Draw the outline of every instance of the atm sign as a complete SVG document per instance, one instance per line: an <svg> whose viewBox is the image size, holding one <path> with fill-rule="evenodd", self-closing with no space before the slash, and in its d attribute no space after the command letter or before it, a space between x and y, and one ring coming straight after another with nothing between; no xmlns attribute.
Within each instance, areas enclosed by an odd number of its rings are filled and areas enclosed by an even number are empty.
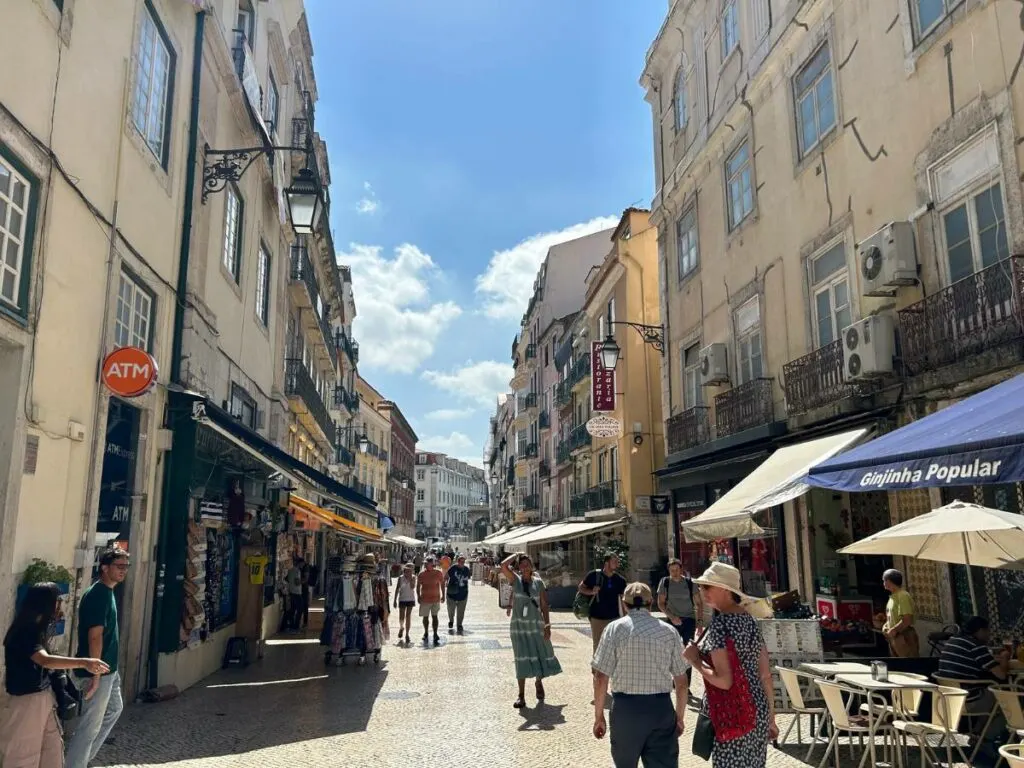
<svg viewBox="0 0 1024 768"><path fill-rule="evenodd" d="M144 350L134 347L122 347L111 352L104 360L102 366L102 380L109 390L115 394L127 398L138 397L148 392L156 384L158 371L155 359Z"/></svg>

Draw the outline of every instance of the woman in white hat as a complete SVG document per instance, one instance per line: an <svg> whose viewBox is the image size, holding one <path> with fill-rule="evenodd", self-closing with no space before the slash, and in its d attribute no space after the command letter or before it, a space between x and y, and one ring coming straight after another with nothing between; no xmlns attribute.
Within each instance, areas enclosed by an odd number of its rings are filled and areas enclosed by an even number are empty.
<svg viewBox="0 0 1024 768"><path fill-rule="evenodd" d="M751 613L764 605L742 593L740 573L735 567L715 561L694 583L700 588L704 603L714 609L714 615L701 637L686 647L684 657L703 678L706 692L701 707L701 713L711 718L715 726L715 742L712 753L712 763L715 768L765 768L768 742L778 736L771 692L773 688L769 658L760 629ZM729 699L727 711L732 717L723 723L709 705L708 689L716 700Z"/></svg>

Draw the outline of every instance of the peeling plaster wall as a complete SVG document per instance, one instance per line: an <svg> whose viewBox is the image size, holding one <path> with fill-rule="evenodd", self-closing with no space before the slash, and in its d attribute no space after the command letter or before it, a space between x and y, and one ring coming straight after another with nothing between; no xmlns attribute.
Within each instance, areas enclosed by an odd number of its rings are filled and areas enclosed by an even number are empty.
<svg viewBox="0 0 1024 768"><path fill-rule="evenodd" d="M655 192L652 215L664 244L662 306L673 359L662 379L666 417L681 410L680 343L699 327L703 344L732 341L732 313L744 285L760 294L766 374L780 381L783 364L813 349L806 261L832 238L845 240L854 318L868 314L895 301L862 298L854 245L892 220L906 220L929 201L926 167L987 124L997 123L1011 252L1024 247L1024 213L1019 182L1020 148L1015 125L1024 119L1020 71L1024 53L1022 4L1014 0L968 0L914 49L908 17L897 0L770 2L772 25L765 38L754 40L755 11L768 0L740 4L740 51L721 65L716 0L677 4L650 53L643 79L655 118L656 153L666 167L666 185ZM792 77L825 41L829 46L836 104L836 128L805 157L798 156ZM726 228L725 159L746 140L751 144L753 185L757 191L754 211L731 233ZM707 71L707 100L692 103L685 132L675 131L671 89L682 61L695 78ZM915 223L922 280L929 293L944 284L932 234L941 230L940 216L927 212ZM700 268L681 282L677 278L676 221L692 205L697 205ZM904 288L895 299L897 308L922 298L919 288ZM689 82L685 93L692 99L706 84ZM776 388L777 417L784 414L781 387ZM712 387L704 393L707 403L721 390Z"/></svg>

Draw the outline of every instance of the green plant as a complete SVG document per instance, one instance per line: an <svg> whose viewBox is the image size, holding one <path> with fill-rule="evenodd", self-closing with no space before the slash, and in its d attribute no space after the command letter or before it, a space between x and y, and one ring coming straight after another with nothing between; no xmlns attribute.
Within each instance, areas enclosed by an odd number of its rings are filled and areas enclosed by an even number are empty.
<svg viewBox="0 0 1024 768"><path fill-rule="evenodd" d="M25 571L22 580L22 584L31 585L46 582L51 582L59 584L71 584L74 580L73 574L64 566L52 564L39 558L34 558Z"/></svg>
<svg viewBox="0 0 1024 768"><path fill-rule="evenodd" d="M595 554L597 557L599 568L605 558L609 556L614 556L618 558L620 562L619 572L629 574L629 548L628 544L624 539L610 538L605 542L595 546Z"/></svg>

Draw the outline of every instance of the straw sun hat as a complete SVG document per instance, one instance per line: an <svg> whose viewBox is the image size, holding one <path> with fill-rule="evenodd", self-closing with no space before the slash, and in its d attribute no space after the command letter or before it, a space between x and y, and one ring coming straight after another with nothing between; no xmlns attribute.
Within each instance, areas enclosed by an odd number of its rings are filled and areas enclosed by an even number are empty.
<svg viewBox="0 0 1024 768"><path fill-rule="evenodd" d="M769 618L773 615L771 609L764 599L749 596L743 592L740 571L733 566L719 562L713 562L700 577L692 579L694 584L705 586L722 588L739 596L741 605L755 618Z"/></svg>

